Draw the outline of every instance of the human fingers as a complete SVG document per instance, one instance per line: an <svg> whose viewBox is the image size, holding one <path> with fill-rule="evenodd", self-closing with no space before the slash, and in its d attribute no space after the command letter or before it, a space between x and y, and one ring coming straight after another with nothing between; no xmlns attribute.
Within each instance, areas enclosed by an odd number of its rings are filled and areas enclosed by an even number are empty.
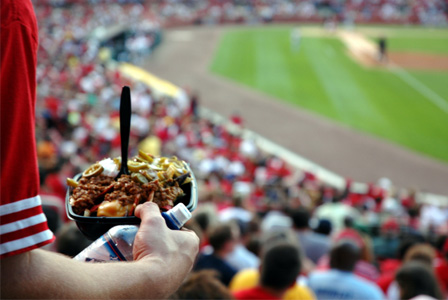
<svg viewBox="0 0 448 300"><path fill-rule="evenodd" d="M154 217L159 216L161 217L159 206L156 203L152 202L146 202L137 206L135 212L135 216L141 219L142 221L143 222Z"/></svg>
<svg viewBox="0 0 448 300"><path fill-rule="evenodd" d="M161 215L158 205L154 203L147 202L136 207L135 215L141 219L141 224L134 243L134 256L141 257L152 253L167 254L174 249L179 255L179 251L191 257L195 257L199 248L199 239L195 232L185 228L178 230L170 230L166 224L164 219Z"/></svg>

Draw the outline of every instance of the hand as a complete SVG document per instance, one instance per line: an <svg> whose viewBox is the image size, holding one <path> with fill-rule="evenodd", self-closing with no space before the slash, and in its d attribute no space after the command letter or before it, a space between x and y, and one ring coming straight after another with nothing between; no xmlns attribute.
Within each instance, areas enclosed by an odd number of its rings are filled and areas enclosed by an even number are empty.
<svg viewBox="0 0 448 300"><path fill-rule="evenodd" d="M140 227L135 239L133 252L135 261L146 259L155 259L159 261L165 272L177 273L179 275L183 274L181 281L192 268L199 250L199 238L193 231L185 229L179 230L172 230L168 228L163 217L161 215L158 205L150 201L136 207L135 215L142 220ZM176 276L176 274L170 274L170 276Z"/></svg>
<svg viewBox="0 0 448 300"><path fill-rule="evenodd" d="M192 267L199 249L199 239L194 232L187 230L169 230L156 203L146 203L137 207L135 215L143 220L135 238L134 247L134 261L119 263L105 263L97 264L83 263L55 253L38 249L2 259L1 264L1 273L9 275L1 277L1 290L2 298L17 298L26 299L33 298L46 299L50 298L67 299L97 299L101 298L112 299L165 299L178 289ZM123 278L133 278L124 283Z"/></svg>

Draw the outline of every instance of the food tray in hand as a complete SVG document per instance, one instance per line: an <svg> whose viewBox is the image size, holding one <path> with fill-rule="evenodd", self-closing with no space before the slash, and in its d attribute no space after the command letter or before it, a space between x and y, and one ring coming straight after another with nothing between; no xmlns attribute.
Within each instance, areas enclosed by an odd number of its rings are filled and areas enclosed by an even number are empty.
<svg viewBox="0 0 448 300"><path fill-rule="evenodd" d="M141 220L133 215L134 206L131 214L122 216L107 216L103 214L99 216L89 212L94 210L98 211L98 208L86 208L83 213L78 207L74 206L73 194L75 187L84 175L96 176L88 173L92 173L92 169L90 168L84 172L76 175L73 179L69 178L67 181L69 185L66 196L66 209L68 217L75 221L81 232L88 238L92 240L96 239L113 227L117 225L130 225L134 224L138 225ZM185 183L179 185L183 193L174 200L172 204L174 206L180 202L184 204L191 212L196 209L198 200L197 183L193 173L191 169L187 163L183 161L177 161L183 165L183 174L178 177L183 177ZM162 181L167 174L160 170L154 180ZM141 170L134 168L131 174L135 173L144 174L149 178L147 174ZM104 203L104 198L95 200L95 206L98 207L100 203ZM128 166L138 161L138 155L132 160L128 160ZM169 209L169 207L161 207L158 202L161 211ZM145 198L140 200L134 204L146 202ZM102 173L107 173L106 170L103 169ZM100 197L104 197L104 191ZM112 172L109 176L114 176ZM114 182L120 178L115 178ZM175 177L175 175L169 174L171 176ZM98 172L93 170L93 173ZM118 159L113 160L117 162Z"/></svg>

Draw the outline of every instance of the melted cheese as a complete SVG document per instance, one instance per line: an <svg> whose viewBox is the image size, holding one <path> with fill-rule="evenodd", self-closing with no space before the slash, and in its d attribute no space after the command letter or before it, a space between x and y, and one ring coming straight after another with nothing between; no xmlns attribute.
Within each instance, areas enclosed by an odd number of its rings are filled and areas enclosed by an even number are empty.
<svg viewBox="0 0 448 300"><path fill-rule="evenodd" d="M133 205L131 204L124 206L120 205L119 201L117 200L113 200L115 201L104 201L98 208L97 216L114 217L123 217L125 216L127 211L130 211Z"/></svg>

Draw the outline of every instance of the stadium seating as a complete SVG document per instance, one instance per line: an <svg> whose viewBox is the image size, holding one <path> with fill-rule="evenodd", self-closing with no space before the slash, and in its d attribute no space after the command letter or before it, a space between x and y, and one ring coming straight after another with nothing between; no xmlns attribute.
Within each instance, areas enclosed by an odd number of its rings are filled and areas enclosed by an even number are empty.
<svg viewBox="0 0 448 300"><path fill-rule="evenodd" d="M130 152L135 154L138 148L152 149L153 154L166 156L175 155L191 164L200 184L200 201L213 199L221 209L232 205L232 198L238 195L247 199L247 207L262 215L274 208L278 209L289 206L304 206L312 209L335 200L358 209L362 216L358 229L372 235L381 228L390 228L389 217L393 217L402 234L417 231L434 230L437 238L448 229L446 224L424 224L431 216L431 211L420 210L426 217L420 220L416 211L422 208L416 191L403 191L397 195L386 178L370 185L364 192L356 191L351 180L345 180L343 190L330 186L311 172L294 168L279 155L267 152L236 128L244 129L244 120L236 117L219 123L195 110L197 96L186 91L180 94L163 94L158 87L145 84L123 73L118 61L138 62L145 58L160 41L161 27L208 23L288 21L297 20L322 21L327 13L345 16L356 10L355 21L375 22L426 23L437 13L441 23L446 22L446 15L434 7L445 8L442 1L348 1L344 7L337 7L339 2L327 1L318 5L312 2L276 0L268 1L159 1L155 4L141 5L139 1L119 1L115 4L100 0L83 1L71 0L35 0L37 18L39 22L40 47L38 55L37 141L42 188L46 195L64 199L65 179L83 171L91 164L105 157L120 156L120 145L118 119L119 94L123 85L131 85L133 110L131 131Z"/></svg>

